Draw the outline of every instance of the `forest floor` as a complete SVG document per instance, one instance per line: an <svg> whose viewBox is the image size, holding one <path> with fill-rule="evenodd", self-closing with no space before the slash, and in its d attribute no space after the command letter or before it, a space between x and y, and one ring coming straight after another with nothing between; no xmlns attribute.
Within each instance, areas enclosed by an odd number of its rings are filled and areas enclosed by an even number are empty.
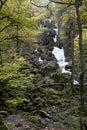
<svg viewBox="0 0 87 130"><path fill-rule="evenodd" d="M8 116L3 119L5 123L6 125L7 123L8 128L11 130L65 130L65 129L51 128L45 127L47 128L41 128L35 124L28 120L27 120L24 118L18 115L10 115Z"/></svg>

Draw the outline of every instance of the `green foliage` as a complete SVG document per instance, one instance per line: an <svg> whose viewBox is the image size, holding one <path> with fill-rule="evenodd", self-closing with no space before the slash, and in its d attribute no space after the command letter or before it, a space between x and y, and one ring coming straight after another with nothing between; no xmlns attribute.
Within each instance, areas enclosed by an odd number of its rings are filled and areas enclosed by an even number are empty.
<svg viewBox="0 0 87 130"><path fill-rule="evenodd" d="M7 106L15 108L16 106L25 100L26 100L24 95L25 91L25 88L28 87L33 88L34 86L33 82L33 78L27 71L29 71L30 67L28 65L29 69L27 70L27 65L24 58L17 55L15 53L17 49L17 42L19 47L21 43L22 43L36 41L36 37L38 34L37 28L38 30L36 15L35 10L36 12L36 8L32 7L28 1L26 0L7 0L7 1L3 7L0 12L0 95L1 101L0 103L1 107L6 105Z"/></svg>
<svg viewBox="0 0 87 130"><path fill-rule="evenodd" d="M69 85L65 87L63 91L65 96L69 98L70 98L72 94L72 90L70 85Z"/></svg>
<svg viewBox="0 0 87 130"><path fill-rule="evenodd" d="M25 97L24 100L22 97L20 98L17 97L16 99L9 99L5 101L6 106L8 106L8 110L11 109L9 110L13 109L13 110L17 108L18 105L19 107L21 103L25 101L27 101Z"/></svg>
<svg viewBox="0 0 87 130"><path fill-rule="evenodd" d="M6 126L4 124L2 120L1 115L0 116L0 130L8 130Z"/></svg>
<svg viewBox="0 0 87 130"><path fill-rule="evenodd" d="M18 34L18 39L24 41L22 42L36 41L36 37L38 34L37 28L38 29L36 17L35 13L34 13L36 9L35 8L31 6L31 9L30 7L30 3L28 1L24 0L19 1L13 0L12 1L8 0L6 4L2 10L1 9L0 16L1 20L0 21L0 29L1 33L0 38L4 39L8 39L13 38L12 40L16 41L15 40ZM17 29L18 26L18 31Z"/></svg>
<svg viewBox="0 0 87 130"><path fill-rule="evenodd" d="M78 35L77 35L74 40L74 51L75 59L75 63L77 70L77 72L80 72L80 63L79 50L78 39ZM83 37L82 38L83 41L82 42L83 49L84 59L85 66L87 66L86 62L87 54L87 45L86 47L87 40L87 29L85 28L83 28L82 33Z"/></svg>
<svg viewBox="0 0 87 130"><path fill-rule="evenodd" d="M23 67L23 66L27 66L27 65L23 58L21 57L15 57L14 61L13 59L11 63L4 63L4 64L0 66L0 89L1 97L0 95L1 101L0 103L2 107L3 105L8 106L8 108L16 108L17 105L22 103L22 102L26 100L24 94L25 90L25 87L26 87L29 86L33 86L32 79L32 77L27 75L25 74L27 73L22 73ZM23 85L24 86L25 86L24 88Z"/></svg>
<svg viewBox="0 0 87 130"><path fill-rule="evenodd" d="M4 125L0 125L0 129L3 130L8 130L6 126Z"/></svg>
<svg viewBox="0 0 87 130"><path fill-rule="evenodd" d="M46 88L45 90L44 88L44 93L49 96L51 96L55 94L57 94L57 90L56 92L53 88Z"/></svg>
<svg viewBox="0 0 87 130"><path fill-rule="evenodd" d="M15 78L17 75L17 73L19 69L20 68L22 63L23 63L23 59L19 58L20 59L15 59L14 63L4 63L3 66L1 64L0 69L0 73L1 73L0 77L0 81L3 82L5 80L9 80Z"/></svg>
<svg viewBox="0 0 87 130"><path fill-rule="evenodd" d="M44 81L46 84L50 84L54 82L54 80L49 77L45 77L44 80Z"/></svg>
<svg viewBox="0 0 87 130"><path fill-rule="evenodd" d="M25 112L20 112L21 116L22 116L29 120L30 121L31 121L36 124L41 124L41 117L38 115L30 115L29 113Z"/></svg>

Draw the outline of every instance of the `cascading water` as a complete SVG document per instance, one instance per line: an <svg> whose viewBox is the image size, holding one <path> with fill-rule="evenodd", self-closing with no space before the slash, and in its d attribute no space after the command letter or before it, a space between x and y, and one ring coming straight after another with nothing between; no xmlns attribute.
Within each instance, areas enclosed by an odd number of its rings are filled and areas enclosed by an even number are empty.
<svg viewBox="0 0 87 130"><path fill-rule="evenodd" d="M71 73L69 69L67 71L65 68L66 65L68 65L68 62L65 61L65 58L63 46L61 49L55 46L54 47L52 51L52 53L57 60L57 62L59 65L62 73L67 73L71 75ZM56 43L57 42L58 30L58 26L57 22L54 26L54 28L52 28L52 30L50 28L52 24L52 22L53 22L51 18L49 20L48 18L47 24L45 23L46 24L41 24L40 27L43 28L48 27L48 32L46 34L46 38L43 39L48 39L46 41L47 43L46 44L42 44L44 45L49 44L49 41L52 41L53 38L53 42ZM79 83L77 80L73 79L73 83L74 85L78 85ZM38 60L40 64L44 63L44 60L41 59L41 57L39 57L39 60ZM53 32L54 30L55 34L56 35L51 35L51 31ZM48 38L51 36L51 39ZM44 41L42 40L44 43L46 42Z"/></svg>
<svg viewBox="0 0 87 130"><path fill-rule="evenodd" d="M39 59L39 63L43 64L42 63L44 62L41 58L40 56Z"/></svg>
<svg viewBox="0 0 87 130"><path fill-rule="evenodd" d="M79 85L79 82L78 81L74 79L73 82L74 85Z"/></svg>
<svg viewBox="0 0 87 130"><path fill-rule="evenodd" d="M65 70L65 66L68 65L68 62L65 61L64 49L63 48L61 49L57 47L54 47L53 51L52 49L52 54L54 55L57 60L57 62L59 65L62 73L67 73L71 75L71 74L70 70ZM79 85L79 82L77 80L73 79L73 84L75 85Z"/></svg>
<svg viewBox="0 0 87 130"><path fill-rule="evenodd" d="M62 73L67 73L71 74L71 72L67 70L65 70L65 66L69 63L65 61L64 49L63 48L61 49L57 47L53 47L55 48L52 50L52 53L55 57L57 59L57 63L58 63L61 69Z"/></svg>
<svg viewBox="0 0 87 130"><path fill-rule="evenodd" d="M55 33L55 37L53 37L54 42L57 42L57 38L58 32L58 28L57 24L55 24L55 28L52 30L54 30L56 34Z"/></svg>
<svg viewBox="0 0 87 130"><path fill-rule="evenodd" d="M55 35L54 39L53 37L54 42L57 42L57 36Z"/></svg>

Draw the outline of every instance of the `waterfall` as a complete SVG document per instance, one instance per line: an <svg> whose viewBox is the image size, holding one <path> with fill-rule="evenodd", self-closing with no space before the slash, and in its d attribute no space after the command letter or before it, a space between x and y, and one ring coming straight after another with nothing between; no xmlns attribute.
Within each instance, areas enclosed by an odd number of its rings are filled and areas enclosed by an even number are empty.
<svg viewBox="0 0 87 130"><path fill-rule="evenodd" d="M70 70L65 70L65 66L68 65L68 62L65 61L64 49L63 48L61 49L57 47L54 47L52 51L52 53L55 57L57 60L57 62L59 65L62 73L67 73L71 75L71 74ZM73 79L73 84L75 85L79 85L79 82L77 80Z"/></svg>
<svg viewBox="0 0 87 130"><path fill-rule="evenodd" d="M55 33L55 37L53 37L54 42L57 42L57 38L58 32L58 28L57 24L55 24L55 28L52 30L54 30L56 34Z"/></svg>
<svg viewBox="0 0 87 130"><path fill-rule="evenodd" d="M53 36L53 41L56 42L57 42L57 36L56 34L54 38Z"/></svg>
<svg viewBox="0 0 87 130"><path fill-rule="evenodd" d="M44 35L44 36L46 36L41 39L40 40L43 45L47 45L51 42L50 41L52 42L52 40L54 44L55 43L57 42L58 30L58 23L55 23L53 27L52 25L52 29L51 26L53 22L53 19L51 18L49 18L48 21L46 21L41 24L40 23L40 28L44 28L47 27L48 29L47 33L46 31ZM52 51L52 53L57 60L57 64L58 63L62 73L69 73L67 74L71 75L71 71L69 69L67 70L66 71L65 66L69 64L69 63L65 61L64 48L61 48L61 49L55 46L54 47ZM41 59L41 58L40 56L38 60L40 64L43 64L44 62L45 61ZM78 85L79 83L77 80L73 79L73 83L74 85ZM53 35L53 30L55 32ZM36 51L37 53L37 48Z"/></svg>
<svg viewBox="0 0 87 130"><path fill-rule="evenodd" d="M61 49L57 47L54 47L52 51L52 53L55 57L57 59L57 63L58 63L62 72L63 73L67 73L71 74L71 72L67 70L65 70L65 66L68 65L68 62L65 61L64 49L63 48Z"/></svg>

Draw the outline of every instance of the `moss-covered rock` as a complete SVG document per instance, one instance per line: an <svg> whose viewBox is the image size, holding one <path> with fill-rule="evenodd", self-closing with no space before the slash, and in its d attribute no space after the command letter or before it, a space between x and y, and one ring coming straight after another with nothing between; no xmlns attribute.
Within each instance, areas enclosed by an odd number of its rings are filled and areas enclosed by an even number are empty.
<svg viewBox="0 0 87 130"><path fill-rule="evenodd" d="M47 76L48 75L49 75L58 69L59 69L59 66L56 61L51 61L46 64L42 66L41 71L43 74Z"/></svg>
<svg viewBox="0 0 87 130"><path fill-rule="evenodd" d="M65 74L60 73L58 70L57 71L51 74L51 78L55 80L56 82L60 82L64 83L68 82L69 84L71 77L70 75L65 73Z"/></svg>

